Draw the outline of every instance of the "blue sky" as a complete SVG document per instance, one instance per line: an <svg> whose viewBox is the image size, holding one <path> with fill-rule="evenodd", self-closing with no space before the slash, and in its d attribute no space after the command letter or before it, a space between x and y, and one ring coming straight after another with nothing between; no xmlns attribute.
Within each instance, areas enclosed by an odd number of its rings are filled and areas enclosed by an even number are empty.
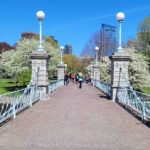
<svg viewBox="0 0 150 150"><path fill-rule="evenodd" d="M100 30L101 23L104 23L116 26L118 25L115 16L117 12L121 11L125 12L126 16L125 20L123 24L123 41L125 41L129 38L135 38L138 24L142 21L144 17L150 14L150 2L147 0L123 0L125 1L117 0L1 0L0 18L1 18L0 25L0 40L1 42L5 41L11 44L13 44L21 38L21 32L29 31L38 33L39 29L38 22L35 15L38 10L42 10L47 14L43 23L43 31L44 35L54 35L57 40L58 40L60 45L71 44L73 47L73 53L79 56L84 46L89 39L92 34Z"/></svg>

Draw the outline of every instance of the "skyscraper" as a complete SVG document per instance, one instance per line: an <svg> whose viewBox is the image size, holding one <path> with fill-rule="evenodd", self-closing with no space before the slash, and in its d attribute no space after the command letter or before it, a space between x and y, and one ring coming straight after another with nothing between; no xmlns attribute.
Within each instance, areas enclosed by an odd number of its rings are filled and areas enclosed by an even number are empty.
<svg viewBox="0 0 150 150"><path fill-rule="evenodd" d="M64 54L72 54L72 46L70 45L65 45L64 52Z"/></svg>
<svg viewBox="0 0 150 150"><path fill-rule="evenodd" d="M101 57L106 56L111 56L114 51L115 53L116 47L116 27L114 26L109 25L105 24L102 24L100 32L100 55Z"/></svg>

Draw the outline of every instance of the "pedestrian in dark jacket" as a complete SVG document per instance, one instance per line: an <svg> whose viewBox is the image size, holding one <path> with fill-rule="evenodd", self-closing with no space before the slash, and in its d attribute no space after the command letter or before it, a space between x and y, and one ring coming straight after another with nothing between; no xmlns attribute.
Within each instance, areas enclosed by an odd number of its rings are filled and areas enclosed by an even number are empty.
<svg viewBox="0 0 150 150"><path fill-rule="evenodd" d="M79 86L80 90L82 88L83 76L81 72L80 72L78 76Z"/></svg>
<svg viewBox="0 0 150 150"><path fill-rule="evenodd" d="M68 83L69 77L67 73L66 72L64 79L64 85L67 85Z"/></svg>

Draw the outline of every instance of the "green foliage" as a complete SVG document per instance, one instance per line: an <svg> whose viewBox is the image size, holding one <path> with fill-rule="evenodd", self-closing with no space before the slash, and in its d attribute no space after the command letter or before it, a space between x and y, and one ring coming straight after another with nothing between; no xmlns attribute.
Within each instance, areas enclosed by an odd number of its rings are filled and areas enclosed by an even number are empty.
<svg viewBox="0 0 150 150"><path fill-rule="evenodd" d="M146 87L142 89L142 93L143 92L147 94L150 94L150 87Z"/></svg>
<svg viewBox="0 0 150 150"><path fill-rule="evenodd" d="M88 66L89 66L89 65L92 61L92 59L88 57L84 57L80 59L80 72L83 72L83 74L87 74L89 71L90 70Z"/></svg>
<svg viewBox="0 0 150 150"><path fill-rule="evenodd" d="M100 72L101 70L100 75L100 79L105 82L107 83L111 83L111 63L109 59L107 58L104 59L104 60L100 62Z"/></svg>
<svg viewBox="0 0 150 150"><path fill-rule="evenodd" d="M70 55L66 54L67 55L64 55L63 59L65 64L67 64L67 71L71 73L75 73L82 72L83 74L87 74L89 72L88 65L90 64L91 60L91 58L87 58L89 57L79 59L78 57L74 55Z"/></svg>
<svg viewBox="0 0 150 150"><path fill-rule="evenodd" d="M24 79L26 80L26 77L23 75L30 71L31 69L30 53L38 49L37 48L39 43L37 40L33 39L24 39L20 41L17 44L16 50L9 51L2 53L0 60L0 72L3 72L4 76L12 78L15 84L21 83L20 79ZM56 71L56 65L58 64L59 58L58 50L51 45L51 43L45 42L43 44L44 49L48 52L47 53L51 55L51 59L49 63L49 71ZM27 84L24 82L27 82L22 81L22 84Z"/></svg>
<svg viewBox="0 0 150 150"><path fill-rule="evenodd" d="M50 37L45 37L45 42L47 42L51 43L51 44L54 48L58 48L58 42L56 42L54 38Z"/></svg>
<svg viewBox="0 0 150 150"><path fill-rule="evenodd" d="M67 54L63 56L64 63L67 64L67 71L71 73L75 73L79 72L81 67L80 66L80 62L77 56L73 55L67 55Z"/></svg>
<svg viewBox="0 0 150 150"><path fill-rule="evenodd" d="M145 17L143 21L139 24L137 35L137 40L139 45L138 49L142 51L146 51L147 47L150 46L150 15L149 15Z"/></svg>
<svg viewBox="0 0 150 150"><path fill-rule="evenodd" d="M150 47L149 45L146 49L146 51L142 53L147 57L148 67L149 65L149 72L150 70Z"/></svg>
<svg viewBox="0 0 150 150"><path fill-rule="evenodd" d="M148 64L147 57L143 55L143 54L139 52L134 49L124 49L124 51L128 53L132 58L132 62L129 63L129 70L128 68L129 76L129 80L131 85L136 89L143 91L143 90L146 86L148 90L150 86L150 73ZM100 61L100 79L105 82L110 83L111 79L111 64L110 60L106 57L101 63Z"/></svg>
<svg viewBox="0 0 150 150"><path fill-rule="evenodd" d="M14 84L12 79L0 79L0 88L11 87L11 86L15 86L15 84Z"/></svg>
<svg viewBox="0 0 150 150"><path fill-rule="evenodd" d="M126 50L132 58L132 62L129 63L129 79L132 86L136 89L142 89L144 87L150 86L150 75L149 68L147 60L147 57L146 57L142 54L139 52L138 52L134 49L126 49Z"/></svg>
<svg viewBox="0 0 150 150"><path fill-rule="evenodd" d="M0 94L2 94L7 93L12 91L12 89L15 89L15 85L16 86L13 81L12 79L0 79Z"/></svg>
<svg viewBox="0 0 150 150"><path fill-rule="evenodd" d="M149 72L150 70L150 15L149 15L145 17L143 21L139 24L138 28L137 37L137 42L136 40L137 44L137 49L141 51L147 58L148 65L149 67Z"/></svg>
<svg viewBox="0 0 150 150"><path fill-rule="evenodd" d="M26 86L29 84L31 77L31 70L24 70L19 77L18 81L19 79L19 85Z"/></svg>

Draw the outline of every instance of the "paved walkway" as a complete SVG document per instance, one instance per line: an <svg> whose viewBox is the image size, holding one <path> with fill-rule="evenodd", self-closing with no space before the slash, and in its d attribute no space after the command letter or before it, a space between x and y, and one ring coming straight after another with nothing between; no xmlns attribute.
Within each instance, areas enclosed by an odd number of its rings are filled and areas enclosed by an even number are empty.
<svg viewBox="0 0 150 150"><path fill-rule="evenodd" d="M78 89L76 85L71 85L61 88L56 92L51 95L47 101L41 101L37 103L31 108L18 115L16 119L12 120L0 127L0 150L67 150L98 150L102 149L107 150L137 150L146 150L150 149L150 129L135 118L127 112L117 104L111 101L107 100L103 94L98 90L94 87L85 85L82 89Z"/></svg>

